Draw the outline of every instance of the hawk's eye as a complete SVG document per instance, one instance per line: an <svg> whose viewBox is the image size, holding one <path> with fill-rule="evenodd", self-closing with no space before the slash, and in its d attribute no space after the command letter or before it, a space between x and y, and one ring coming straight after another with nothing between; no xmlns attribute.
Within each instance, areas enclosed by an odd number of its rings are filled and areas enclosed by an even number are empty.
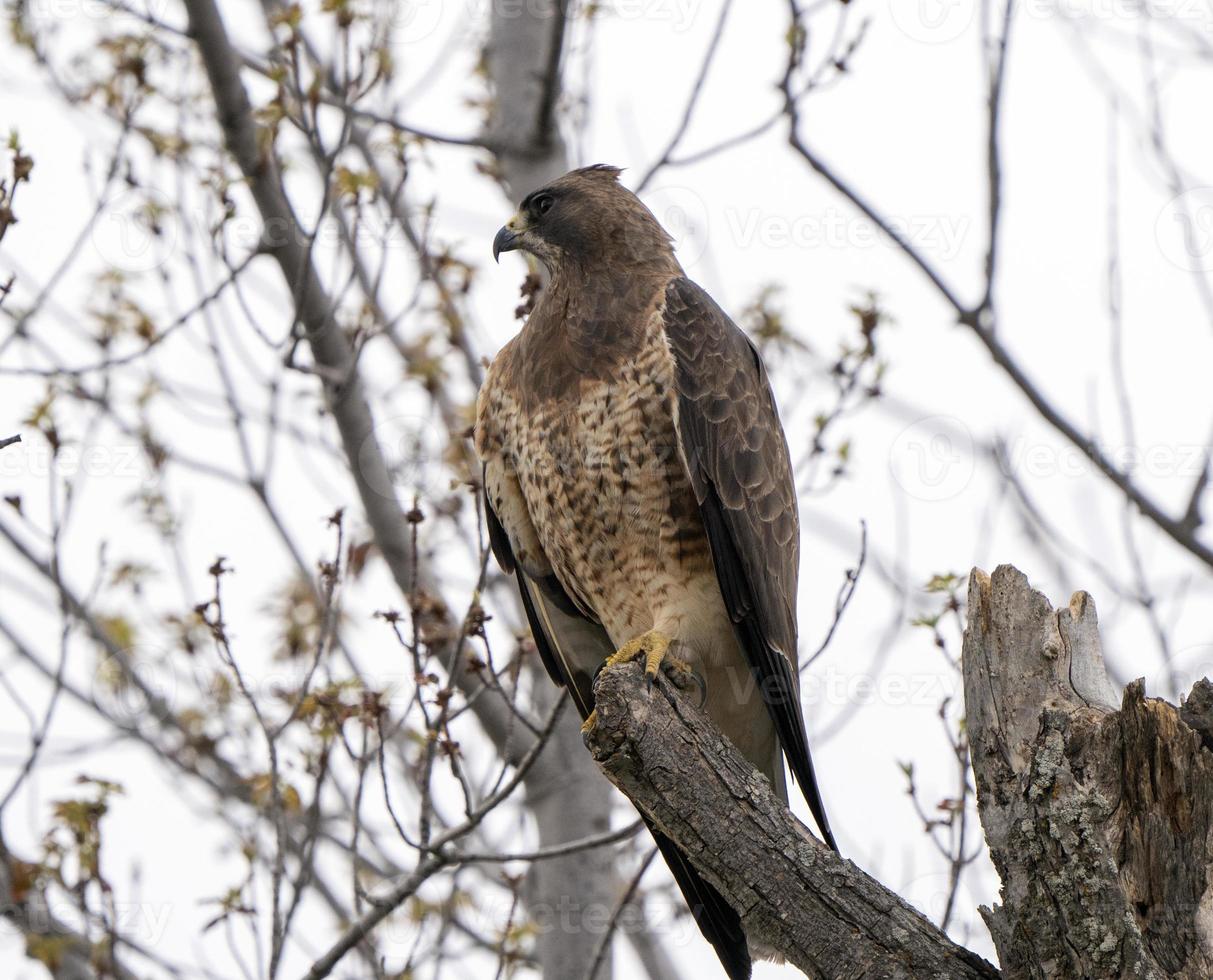
<svg viewBox="0 0 1213 980"><path fill-rule="evenodd" d="M539 215L544 215L549 211L554 203L554 198L548 194L543 194L536 197L532 203L532 210Z"/></svg>

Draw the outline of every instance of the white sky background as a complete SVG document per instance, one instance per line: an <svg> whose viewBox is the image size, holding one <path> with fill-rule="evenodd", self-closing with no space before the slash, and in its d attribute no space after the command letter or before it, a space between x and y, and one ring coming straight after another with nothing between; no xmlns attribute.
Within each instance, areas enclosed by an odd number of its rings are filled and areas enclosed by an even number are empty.
<svg viewBox="0 0 1213 980"><path fill-rule="evenodd" d="M859 520L867 521L870 563L904 567L907 582L921 586L933 573L1015 562L1058 605L1076 588L1090 589L1100 607L1107 657L1121 681L1145 674L1148 693L1166 693L1157 650L1142 617L1106 589L1102 569L1126 570L1121 500L1039 420L913 266L786 148L782 122L761 138L697 165L663 172L645 199L676 235L685 269L735 315L767 284L779 284L788 323L816 349L828 352L854 334L847 306L873 288L897 322L881 332L887 398L842 425L853 442L854 473L831 493L802 501L801 633L807 651L825 634L841 575L856 559ZM1174 197L1140 122L1148 112L1138 16L1112 0L1057 6L1035 0L1015 16L1003 117L1004 219L998 298L1001 336L1056 405L1115 452L1127 448L1113 389L1108 306L1109 160L1119 172L1117 233L1123 274L1124 362L1139 447L1154 450L1134 476L1175 513L1183 509L1213 417L1213 323L1199 300L1198 279L1213 268L1213 199L1208 118L1213 12L1204 0L1177 0L1163 9L1183 31L1157 27L1158 79L1170 146L1191 190L1185 199L1196 218L1196 252L1186 251ZM984 82L977 10L962 0L854 0L849 23L871 22L846 78L803 104L803 137L883 212L901 222L965 300L978 299L985 246ZM935 917L946 889L946 868L926 844L896 763L914 760L927 803L953 793L936 707L957 683L924 630L902 629L879 669L872 668L894 607L874 567L867 569L852 607L806 686L806 707L822 789L842 852ZM71 752L105 734L88 716L64 705L39 774L5 816L11 845L32 849L55 801L81 770L125 783L106 826L106 867L121 887L138 875L144 942L230 975L221 938L197 936L211 910L197 904L238 881L241 864L205 801L124 745L100 745L82 760ZM623 180L638 181L676 126L720 5L679 0L622 0L597 18L588 62L584 27L578 28L569 82L589 78L588 126L574 141L577 164L608 162L629 168ZM81 177L81 161L103 159L113 133L88 113L67 109L7 38L0 56L0 127L16 127L37 164L0 257L25 289L45 278L86 219L97 179ZM282 553L241 494L202 478L168 488L189 515L187 592L205 595L205 565L223 553L240 574L227 586L240 652L260 681L274 668L257 660L264 603L285 577ZM522 263L512 255L493 267L489 242L513 209L473 167L481 152L433 147L434 167L416 166L413 200L435 195L438 234L482 270L474 303L488 356L510 337ZM403 89L420 86L401 118L446 133L475 133L481 84L472 74L485 5L423 4L397 47ZM776 110L787 17L782 4L737 4L682 152L693 151L754 125ZM115 434L102 437L112 452L80 506L64 558L68 579L87 589L103 540L114 558L136 556L149 537L121 503L146 475ZM1184 683L1210 672L1209 575L1154 531L1137 534ZM330 546L322 516L352 498L339 472L304 472L283 460L275 489L287 522L313 560ZM1024 534L992 471L969 451L996 434L1011 443L1015 473L1027 483L1074 559L1062 568L1044 560ZM45 452L35 436L0 455L0 488L45 514ZM814 412L830 403L830 392L799 391L791 364L770 364L795 456ZM28 599L21 567L0 567L0 606L42 646L56 619ZM994 898L994 872L978 864L962 894L955 938L991 956L975 907ZM105 231L59 288L59 309L81 309L93 271L116 257ZM7 435L41 394L41 384L0 379L0 435ZM346 598L351 615L401 604L381 567ZM194 456L232 460L232 445L217 431L166 407L163 425L198 429ZM365 629L358 651L364 665L390 679L398 653L379 629ZM23 759L28 729L8 706L0 717L0 765ZM715 968L711 951L683 928L674 935L684 976ZM97 29L85 0L45 0L44 9L75 32ZM39 977L13 934L0 932L0 974ZM274 269L259 269L267 333L285 329ZM225 3L232 33L259 47L264 39L251 7ZM317 918L313 949L291 951L290 976L335 933ZM250 342L242 385L254 390L266 350ZM182 278L175 305L156 287L167 320L197 294ZM39 705L39 684L5 660L4 671ZM183 344L171 373L203 385ZM411 286L411 255L401 247L389 268ZM152 592L182 602L173 569ZM795 970L757 965L756 977L796 976ZM811 21L824 44L833 11ZM934 603L915 593L904 619ZM378 414L389 432L400 400ZM180 24L183 12L166 2L161 15ZM461 570L469 563L462 549L448 560ZM1115 124L1111 92L1125 111Z"/></svg>

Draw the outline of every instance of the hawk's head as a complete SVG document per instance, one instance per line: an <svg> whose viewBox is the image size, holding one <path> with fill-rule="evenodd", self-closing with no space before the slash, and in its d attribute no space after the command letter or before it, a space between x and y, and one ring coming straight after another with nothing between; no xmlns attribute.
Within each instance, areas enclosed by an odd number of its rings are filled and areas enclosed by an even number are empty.
<svg viewBox="0 0 1213 980"><path fill-rule="evenodd" d="M586 271L599 266L636 266L673 259L671 240L646 206L629 190L618 182L620 168L599 164L569 172L523 199L517 213L498 232L492 245L495 259L504 251L523 250L537 257L554 275L567 266Z"/></svg>

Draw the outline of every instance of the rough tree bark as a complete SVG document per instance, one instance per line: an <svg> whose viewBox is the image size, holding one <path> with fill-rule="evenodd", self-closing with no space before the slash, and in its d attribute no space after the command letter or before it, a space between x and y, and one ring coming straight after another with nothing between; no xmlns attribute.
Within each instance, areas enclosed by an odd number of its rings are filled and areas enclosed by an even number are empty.
<svg viewBox="0 0 1213 980"><path fill-rule="evenodd" d="M1213 970L1213 684L1200 681L1181 709L1145 696L1139 680L1118 697L1103 668L1094 602L1080 591L1058 612L1009 565L988 576L975 568L971 578L963 664L969 729L982 823L1003 884L1001 907L983 910L1002 963L1002 972L954 943L897 896L819 843L772 794L767 783L682 694L661 683L651 696L635 664L603 672L596 682L598 720L586 743L606 775L680 845L739 912L753 945L773 948L812 978L1079 980L1111 978L1206 978Z"/></svg>
<svg viewBox="0 0 1213 980"><path fill-rule="evenodd" d="M966 706L980 814L991 854L1003 881L1001 907L983 911L1008 980L1044 977L1166 978L1193 980L1213 976L1213 686L1201 680L1182 709L1144 695L1144 683L1136 680L1119 698L1104 669L1094 601L1084 592L1075 593L1067 607L1056 611L1016 568L1001 565L990 577L975 569L970 579L964 660Z"/></svg>
<svg viewBox="0 0 1213 980"><path fill-rule="evenodd" d="M772 792L768 783L689 700L663 683L650 695L639 664L602 671L596 684L597 723L586 738L592 754L612 782L650 816L682 849L739 913L751 945L777 950L810 977L826 980L989 980L1000 975L988 962L953 943L920 914L849 861L839 859L804 827Z"/></svg>

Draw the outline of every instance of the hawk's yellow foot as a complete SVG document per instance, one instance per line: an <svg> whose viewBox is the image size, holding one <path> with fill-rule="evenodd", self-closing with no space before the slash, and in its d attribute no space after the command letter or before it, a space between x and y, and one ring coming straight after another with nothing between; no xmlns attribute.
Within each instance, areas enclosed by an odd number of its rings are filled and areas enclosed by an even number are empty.
<svg viewBox="0 0 1213 980"><path fill-rule="evenodd" d="M583 736L587 736L590 732L596 722L596 709L593 709L584 721L580 729Z"/></svg>
<svg viewBox="0 0 1213 980"><path fill-rule="evenodd" d="M674 669L685 674L692 674L692 667L685 662L667 654L673 639L656 630L651 630L625 643L615 654L605 661L604 670L631 661L644 654L645 673L650 683L655 680L658 672L663 666Z"/></svg>

